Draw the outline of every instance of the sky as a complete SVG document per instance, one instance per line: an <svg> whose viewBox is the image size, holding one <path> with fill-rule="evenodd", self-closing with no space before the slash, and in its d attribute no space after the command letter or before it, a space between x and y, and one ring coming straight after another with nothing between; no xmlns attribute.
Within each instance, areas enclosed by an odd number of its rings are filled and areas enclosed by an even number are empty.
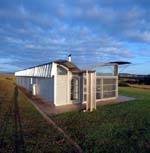
<svg viewBox="0 0 150 153"><path fill-rule="evenodd" d="M72 53L72 61L80 67L103 62L116 61L128 61L133 63L123 71L125 73L150 74L150 0L72 0L0 0L0 71L14 72L25 68L44 63L59 59L67 59L68 54Z"/></svg>

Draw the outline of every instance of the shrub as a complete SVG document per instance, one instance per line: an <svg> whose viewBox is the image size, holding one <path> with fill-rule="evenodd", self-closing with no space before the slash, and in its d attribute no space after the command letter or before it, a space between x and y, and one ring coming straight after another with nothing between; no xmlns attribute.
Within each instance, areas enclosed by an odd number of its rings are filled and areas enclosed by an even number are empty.
<svg viewBox="0 0 150 153"><path fill-rule="evenodd" d="M130 86L127 84L129 83L124 82L120 81L122 82L119 82L119 86L126 87Z"/></svg>

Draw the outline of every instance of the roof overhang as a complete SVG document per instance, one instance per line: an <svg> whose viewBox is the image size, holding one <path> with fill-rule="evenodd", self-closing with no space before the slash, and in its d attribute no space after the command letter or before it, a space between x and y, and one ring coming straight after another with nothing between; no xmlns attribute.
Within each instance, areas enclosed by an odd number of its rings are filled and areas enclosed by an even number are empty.
<svg viewBox="0 0 150 153"><path fill-rule="evenodd" d="M76 65L69 61L65 60L57 60L53 62L64 66L68 68L70 72L71 71L73 73L80 73L81 71Z"/></svg>
<svg viewBox="0 0 150 153"><path fill-rule="evenodd" d="M111 65L112 63L112 65L117 64L118 65L131 64L131 62L123 61L116 61L112 62L107 63Z"/></svg>
<svg viewBox="0 0 150 153"><path fill-rule="evenodd" d="M93 65L94 66L108 66L115 65L119 65L132 64L130 62L124 61L112 61L114 62L101 63Z"/></svg>

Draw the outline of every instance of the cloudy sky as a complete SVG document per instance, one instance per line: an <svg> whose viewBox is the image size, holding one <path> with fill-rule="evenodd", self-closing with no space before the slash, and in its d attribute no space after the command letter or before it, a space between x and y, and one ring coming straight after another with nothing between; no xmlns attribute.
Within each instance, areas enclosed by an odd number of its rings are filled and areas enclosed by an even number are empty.
<svg viewBox="0 0 150 153"><path fill-rule="evenodd" d="M47 62L58 59L67 59L67 54L72 53L73 57L73 62L78 65L81 66L88 64L92 64L111 61L129 61L133 63L130 67L127 68L124 72L143 74L150 74L150 0L69 0L0 0L0 71L9 71L13 72L20 69Z"/></svg>

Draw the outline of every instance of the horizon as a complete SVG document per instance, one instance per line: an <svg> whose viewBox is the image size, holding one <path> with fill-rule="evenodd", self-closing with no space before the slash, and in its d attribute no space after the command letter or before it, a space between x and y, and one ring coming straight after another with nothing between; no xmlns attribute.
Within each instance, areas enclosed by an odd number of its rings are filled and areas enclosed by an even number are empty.
<svg viewBox="0 0 150 153"><path fill-rule="evenodd" d="M99 2L98 0L79 0L75 1L67 0L58 0L54 1L44 0L16 0L12 1L8 0L1 0L0 3L0 59L0 71L13 72L26 68L60 59L67 59L68 54L72 54L73 62L80 67L84 65L113 61L127 61L132 63L129 67L124 70L123 73L150 75L150 70L149 66L150 60L150 21L149 17L150 11L150 1L144 0L107 0L103 2Z"/></svg>
<svg viewBox="0 0 150 153"><path fill-rule="evenodd" d="M130 73L126 73L122 72L124 73L119 73L120 76L121 74L124 75L122 74L127 75L139 75L150 76L150 74L140 74ZM13 74L17 71L12 72L4 71L0 71L0 74ZM99 73L99 72L98 71L98 73Z"/></svg>

